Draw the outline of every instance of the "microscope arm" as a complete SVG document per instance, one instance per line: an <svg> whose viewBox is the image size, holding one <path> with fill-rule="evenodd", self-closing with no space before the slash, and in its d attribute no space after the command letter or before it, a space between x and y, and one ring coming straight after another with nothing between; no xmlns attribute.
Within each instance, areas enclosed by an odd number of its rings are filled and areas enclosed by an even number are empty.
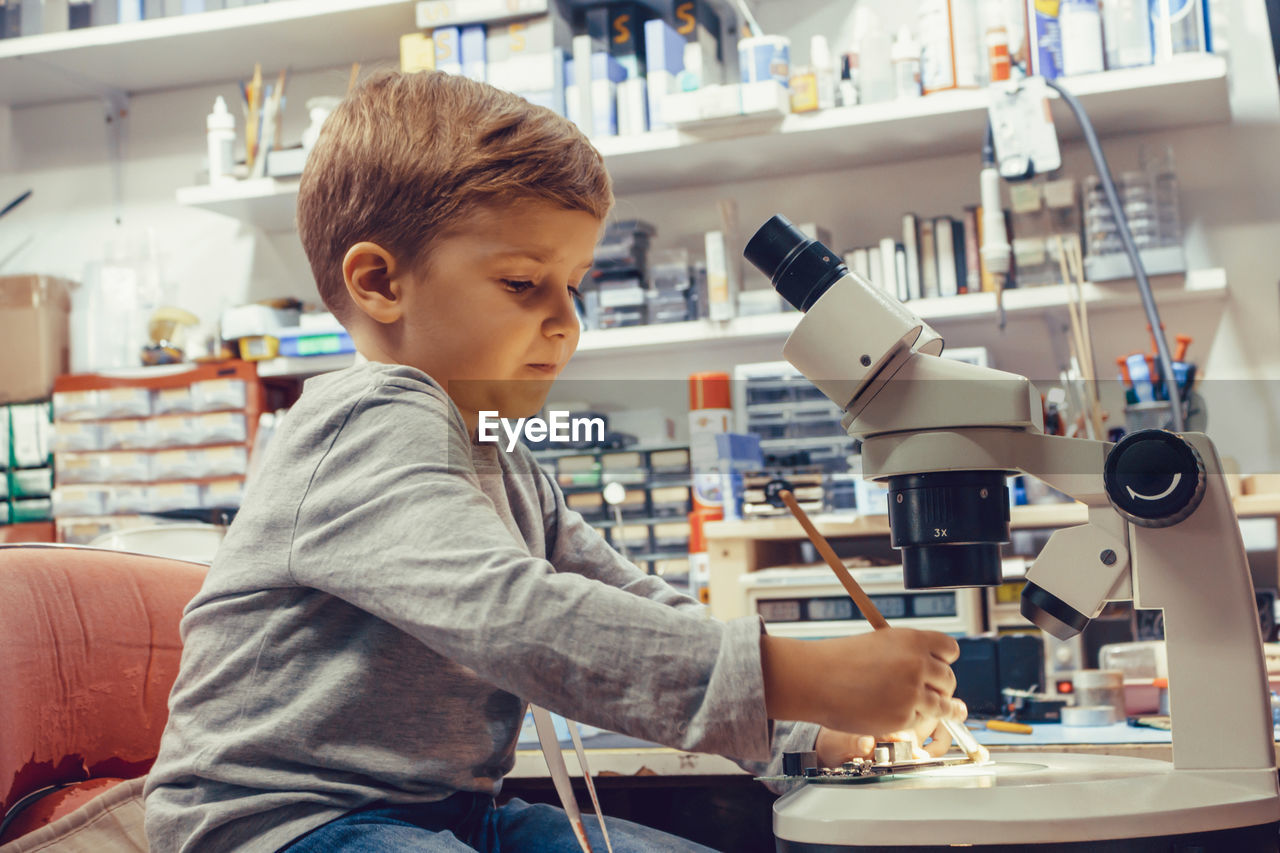
<svg viewBox="0 0 1280 853"><path fill-rule="evenodd" d="M1254 593L1240 531L1217 453L1207 436L1193 432L1177 436L1157 430L1153 441L1180 442L1197 468L1186 473L1202 485L1193 503L1164 518L1144 518L1122 512L1126 488L1111 484L1119 499L1113 502L1103 473L1119 445L1045 435L1032 429L976 428L879 434L863 438L864 474L877 479L924 470L946 470L958 467L1025 472L1088 504L1090 514L1086 524L1056 531L1030 569L1022 610L1042 628L1063 639L1078 633L1106 602L1132 599L1135 607L1164 610L1171 709L1175 724L1174 764L1177 769L1258 769L1274 767L1273 729Z"/></svg>

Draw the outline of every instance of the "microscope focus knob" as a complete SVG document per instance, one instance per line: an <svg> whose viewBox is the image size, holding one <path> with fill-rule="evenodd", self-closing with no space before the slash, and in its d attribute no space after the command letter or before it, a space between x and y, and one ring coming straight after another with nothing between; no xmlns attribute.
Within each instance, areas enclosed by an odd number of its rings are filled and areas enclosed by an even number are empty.
<svg viewBox="0 0 1280 853"><path fill-rule="evenodd" d="M1142 527L1165 527L1174 525L1188 517L1199 505L1205 491L1205 471L1203 461L1195 448L1177 434L1166 430L1150 429L1128 434L1111 449L1104 466L1104 482L1109 499L1118 512L1132 522Z"/></svg>

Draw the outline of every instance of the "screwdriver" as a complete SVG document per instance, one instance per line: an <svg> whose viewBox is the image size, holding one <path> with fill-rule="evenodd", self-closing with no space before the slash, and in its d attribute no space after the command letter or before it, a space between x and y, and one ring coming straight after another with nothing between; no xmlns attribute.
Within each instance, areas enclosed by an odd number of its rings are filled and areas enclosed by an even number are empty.
<svg viewBox="0 0 1280 853"><path fill-rule="evenodd" d="M852 576L826 540L817 530L790 491L779 490L778 495L804 529L810 540L834 572L864 617L876 631L889 628L888 622ZM974 737L967 727L954 719L944 718L940 722L955 742L973 762L982 763L990 761L990 754Z"/></svg>

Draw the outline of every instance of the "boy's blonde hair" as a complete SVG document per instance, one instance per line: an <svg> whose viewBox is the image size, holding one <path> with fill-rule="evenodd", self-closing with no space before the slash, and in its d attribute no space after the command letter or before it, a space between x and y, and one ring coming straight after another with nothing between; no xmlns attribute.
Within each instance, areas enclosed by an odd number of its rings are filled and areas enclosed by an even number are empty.
<svg viewBox="0 0 1280 853"><path fill-rule="evenodd" d="M521 97L463 77L439 72L384 72L368 78L344 99L326 121L302 174L297 212L299 234L324 304L340 320L346 320L350 304L341 267L346 253L355 242L373 241L416 269L427 261L433 242L464 222L475 207L537 199L604 219L613 205L611 182L600 155L572 122Z"/></svg>

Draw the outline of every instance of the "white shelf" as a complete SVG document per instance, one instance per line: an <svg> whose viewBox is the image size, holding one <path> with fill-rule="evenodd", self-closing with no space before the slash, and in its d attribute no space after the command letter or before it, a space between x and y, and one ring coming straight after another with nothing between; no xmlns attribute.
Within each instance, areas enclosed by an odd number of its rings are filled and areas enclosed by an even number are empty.
<svg viewBox="0 0 1280 853"><path fill-rule="evenodd" d="M0 40L0 104L22 106L95 97L113 91L136 93L248 78L257 62L272 76L286 66L296 72L336 67L397 56L399 34L416 30L414 0L274 0L268 3L202 13Z"/></svg>
<svg viewBox="0 0 1280 853"><path fill-rule="evenodd" d="M177 192L177 203L187 206L196 207L235 218L268 231L288 231L296 228L296 209L299 181L295 179L279 179L267 177L242 180L216 185L202 185L180 188Z"/></svg>
<svg viewBox="0 0 1280 853"><path fill-rule="evenodd" d="M705 350L709 346L761 340L783 340L793 331L803 314L793 311L776 314L742 317L718 323L706 320L582 332L576 359L658 350L674 354L683 351ZM1227 283L1224 269L1217 268L1152 279L1156 301L1162 306L1179 302L1200 301L1207 302L1225 299ZM994 320L996 305L994 293L982 293L917 300L907 303L926 322L940 326L959 321ZM1004 295L1006 313L1011 316L1067 310L1067 286L1057 285L1009 290ZM274 359L258 363L259 376L296 378L344 368L354 363L351 355ZM1086 283L1081 290L1091 310L1132 307L1141 304L1134 283L1130 280L1098 284Z"/></svg>
<svg viewBox="0 0 1280 853"><path fill-rule="evenodd" d="M978 156L986 125L987 92L980 90L944 92L917 99L793 114L763 128L755 118L741 123L719 122L705 131L673 130L596 141L619 191L629 193L831 170L955 154ZM1191 55L1167 64L1074 77L1061 82L1079 98L1100 136L1230 121L1227 63L1221 56ZM1053 93L1052 109L1058 134L1064 141L1082 138L1078 123L1062 100Z"/></svg>
<svg viewBox="0 0 1280 853"><path fill-rule="evenodd" d="M978 154L986 121L986 92L954 91L917 99L791 115L772 125L719 123L712 136L673 130L597 140L619 195L788 174L819 173L828 170L962 153ZM1076 77L1067 84L1080 99L1101 135L1127 133L1229 121L1226 60L1214 55L1197 55L1164 65ZM210 187L191 187L178 191L179 202L234 216L271 232L293 228L297 181L249 181L217 191ZM1056 96L1053 109L1059 134L1064 139L1080 138L1079 127Z"/></svg>
<svg viewBox="0 0 1280 853"><path fill-rule="evenodd" d="M724 322L700 321L587 331L582 334L578 353L613 354L634 351L696 346L700 349L719 343L737 343L755 340L782 339L792 332L802 316L798 311L736 318ZM994 292L912 300L907 305L927 323L941 325L951 322L995 319L996 301ZM1156 301L1161 305L1187 301L1216 301L1226 297L1226 275L1223 269L1217 268L1151 279ZM1004 307L1008 316L1067 310L1068 290L1065 284L1009 290L1004 293ZM1085 283L1081 291L1091 310L1136 306L1141 302L1132 279L1100 284Z"/></svg>
<svg viewBox="0 0 1280 853"><path fill-rule="evenodd" d="M299 357L295 356L282 356L257 362L257 375L262 378L303 378L337 370L341 370L353 365L355 361L355 354L343 354Z"/></svg>

